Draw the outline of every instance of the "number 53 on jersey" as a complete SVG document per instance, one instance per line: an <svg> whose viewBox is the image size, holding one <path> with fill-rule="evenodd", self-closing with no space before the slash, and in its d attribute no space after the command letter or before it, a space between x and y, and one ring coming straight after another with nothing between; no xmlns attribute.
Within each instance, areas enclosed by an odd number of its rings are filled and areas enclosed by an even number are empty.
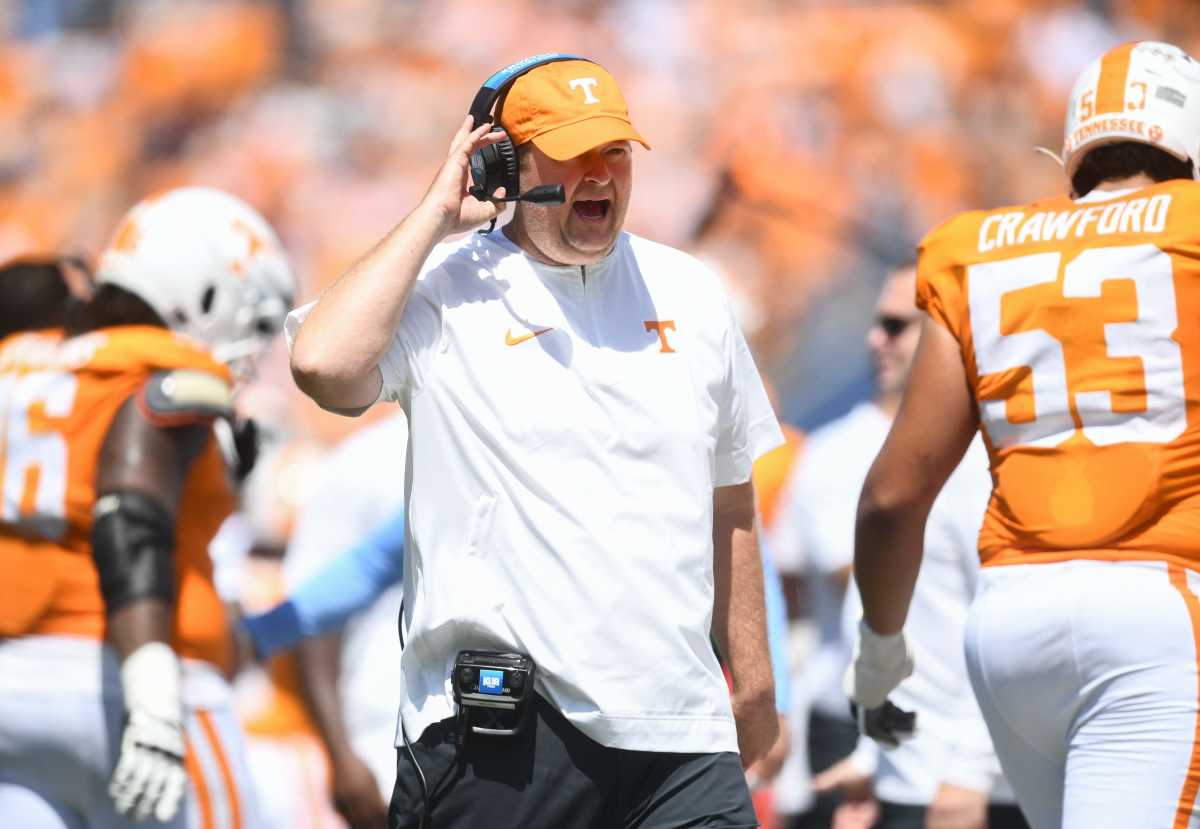
<svg viewBox="0 0 1200 829"><path fill-rule="evenodd" d="M1068 259L1056 250L971 265L967 270L968 298L981 418L991 440L998 449L1018 446L1055 447L1079 434L1099 446L1130 442L1168 443L1182 434L1187 424L1182 351L1174 336L1179 324L1172 257L1152 244L1089 248Z"/></svg>

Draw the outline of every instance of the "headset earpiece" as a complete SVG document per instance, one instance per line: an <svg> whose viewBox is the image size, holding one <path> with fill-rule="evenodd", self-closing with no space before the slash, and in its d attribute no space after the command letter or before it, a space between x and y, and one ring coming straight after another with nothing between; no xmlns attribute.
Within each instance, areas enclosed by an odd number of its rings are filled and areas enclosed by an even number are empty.
<svg viewBox="0 0 1200 829"><path fill-rule="evenodd" d="M470 184L468 194L480 201L489 200L500 186L506 190L502 201L524 201L536 203L561 203L565 201L563 185L542 185L532 188L528 194L520 193L517 152L510 138L506 137L495 144L485 146L471 153L469 158ZM528 71L551 62L570 60L586 60L576 55L556 53L538 55L519 61L500 70L487 79L473 100L469 112L476 127L488 120L493 120L493 131L500 130L499 122L504 98L512 82ZM493 217L488 228L478 232L486 234L494 230L496 221Z"/></svg>
<svg viewBox="0 0 1200 829"><path fill-rule="evenodd" d="M481 201L491 198L498 188L503 187L505 191L505 197L511 199L519 194L519 182L517 152L511 140L505 137L502 141L482 147L472 153L469 160L472 185L468 190L469 194ZM493 126L493 132L502 130L499 126Z"/></svg>

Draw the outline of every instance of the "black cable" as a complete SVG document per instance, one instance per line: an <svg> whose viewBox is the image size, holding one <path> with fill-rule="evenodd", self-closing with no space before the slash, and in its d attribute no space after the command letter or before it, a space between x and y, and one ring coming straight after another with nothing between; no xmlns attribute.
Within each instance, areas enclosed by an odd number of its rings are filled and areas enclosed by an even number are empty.
<svg viewBox="0 0 1200 829"><path fill-rule="evenodd" d="M421 789L423 805L423 812L421 820L418 825L418 829L431 829L431 810L428 786L424 773L416 757L407 735L401 717L400 724L400 729L404 746L417 773Z"/></svg>
<svg viewBox="0 0 1200 829"><path fill-rule="evenodd" d="M422 793L423 815L417 829L431 829L431 810L429 792L425 775L416 757L415 753L407 736L401 715L399 721L400 729L404 746L417 773ZM401 649L404 649L404 632L403 625L404 609L402 597L398 615L398 633Z"/></svg>

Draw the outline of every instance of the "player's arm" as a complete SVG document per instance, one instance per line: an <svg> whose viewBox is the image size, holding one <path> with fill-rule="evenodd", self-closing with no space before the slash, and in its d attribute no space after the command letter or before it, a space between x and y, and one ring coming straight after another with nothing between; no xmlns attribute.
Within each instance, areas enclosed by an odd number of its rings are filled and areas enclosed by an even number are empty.
<svg viewBox="0 0 1200 829"><path fill-rule="evenodd" d="M743 766L749 767L769 750L778 737L778 721L767 631L762 566L756 533L756 515L753 485L747 483L718 487L714 491L713 533L715 594L713 632L718 647L732 678L732 700Z"/></svg>
<svg viewBox="0 0 1200 829"><path fill-rule="evenodd" d="M902 632L922 556L925 521L935 498L963 456L977 428L977 416L957 341L948 330L926 317L902 405L886 441L869 472L860 497L856 524L854 573L864 606L854 657L846 676L846 692L858 706L859 727L863 732L888 743L894 743L899 733L912 728L881 709L889 692L913 671L912 657ZM883 721L871 722L871 711L882 713Z"/></svg>
<svg viewBox="0 0 1200 829"><path fill-rule="evenodd" d="M243 624L251 639L256 657L263 660L308 638L337 631L355 614L366 609L386 590L400 581L403 574L403 555L405 535L405 517L402 510L353 547L341 554L293 590L286 600L264 613L244 618Z"/></svg>
<svg viewBox="0 0 1200 829"><path fill-rule="evenodd" d="M140 820L152 814L160 820L169 820L177 809L185 788L183 716L179 659L169 645L176 588L175 565L176 516L187 471L211 434L211 421L204 412L171 420L176 426L157 425L141 400L133 397L120 408L103 442L97 474L92 547L106 609L108 636L121 662L120 673L127 717L117 766L109 789L119 811Z"/></svg>
<svg viewBox="0 0 1200 829"><path fill-rule="evenodd" d="M921 560L925 522L936 496L964 455L977 429L977 416L958 343L949 331L926 317L903 403L886 441L869 472L860 497L856 524L854 573L863 602L864 620L879 635L898 633L904 624Z"/></svg>
<svg viewBox="0 0 1200 829"><path fill-rule="evenodd" d="M420 205L322 294L302 323L292 345L291 368L298 387L324 408L346 415L359 415L378 399L383 381L379 365L389 348L421 268L434 246L451 234L496 218L501 207L492 202L481 202L466 194L470 151L502 139L503 133L490 133L490 123L474 128L469 115L451 142L448 155Z"/></svg>

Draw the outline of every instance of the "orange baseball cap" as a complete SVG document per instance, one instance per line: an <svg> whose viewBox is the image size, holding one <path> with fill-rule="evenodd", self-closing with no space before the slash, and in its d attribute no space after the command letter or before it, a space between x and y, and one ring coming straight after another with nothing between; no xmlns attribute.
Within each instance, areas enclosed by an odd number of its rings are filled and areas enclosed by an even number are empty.
<svg viewBox="0 0 1200 829"><path fill-rule="evenodd" d="M649 150L648 144L632 125L625 100L613 77L599 65L585 60L552 62L536 68L519 77L509 88L503 101L500 121L515 146L530 141L549 157L561 161L581 155L598 146L612 141L627 140L636 141Z"/></svg>

